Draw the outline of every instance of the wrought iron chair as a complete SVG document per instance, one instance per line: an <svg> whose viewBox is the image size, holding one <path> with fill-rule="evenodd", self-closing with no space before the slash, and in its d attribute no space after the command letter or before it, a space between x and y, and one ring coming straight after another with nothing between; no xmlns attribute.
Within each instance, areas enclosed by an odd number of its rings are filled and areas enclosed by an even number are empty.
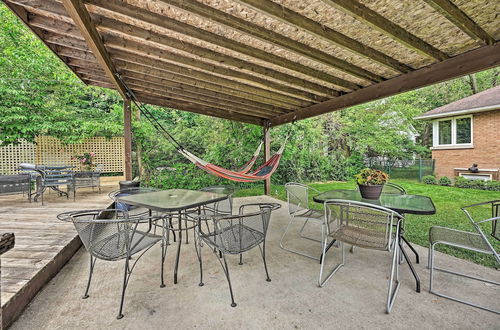
<svg viewBox="0 0 500 330"><path fill-rule="evenodd" d="M401 186L397 184L389 182L387 182L384 186L382 192L382 193L389 194L393 194L406 195L407 193L407 191Z"/></svg>
<svg viewBox="0 0 500 330"><path fill-rule="evenodd" d="M105 209L103 210L88 210L76 211L60 214L58 218L64 221L71 221L74 225L84 246L90 255L90 267L88 280L85 292L82 298L85 299L89 297L89 290L92 278L94 267L97 259L109 261L114 261L125 260L124 276L119 311L116 319L121 319L123 316L123 309L125 293L130 277L135 266L144 253L157 243L161 241L161 269L160 273L161 281L161 287L164 287L163 268L166 252L166 245L162 235L155 235L150 232L154 222L160 220L165 221L161 218L145 216L146 217L130 217L126 211L117 209ZM139 254L133 263L131 261L131 256Z"/></svg>
<svg viewBox="0 0 500 330"><path fill-rule="evenodd" d="M73 200L75 200L74 178L72 168L71 166L55 166L37 165L26 163L21 163L19 167L23 170L34 171L40 175L36 177L36 191L33 199L36 203L38 199L41 196L42 205L44 205L44 193L47 188L57 191L60 196L64 195L69 198L68 192L59 189L60 186L66 186L68 191L73 190Z"/></svg>
<svg viewBox="0 0 500 330"><path fill-rule="evenodd" d="M498 211L499 200L495 200L466 206L461 208L471 223L476 232L471 232L436 226L431 227L429 234L429 257L430 281L429 292L441 297L449 299L495 313L500 314L500 310L496 310L454 297L437 292L433 284L434 272L439 271L455 275L472 279L493 285L500 286L500 282L456 272L449 269L439 268L435 266L435 249L438 244L469 250L493 256L500 267L500 255L491 244L483 230L482 225L490 222L494 224L493 229L492 236L495 237L496 223L500 218ZM474 217L481 218L481 220L475 220Z"/></svg>
<svg viewBox="0 0 500 330"><path fill-rule="evenodd" d="M200 191L210 192L224 194L228 195L228 198L219 202L208 204L204 206L202 210L204 217L207 217L215 215L232 215L233 197L235 190L235 188L231 186L220 185L218 186L213 186L201 188Z"/></svg>
<svg viewBox="0 0 500 330"><path fill-rule="evenodd" d="M94 188L98 188L98 192L101 193L100 177L105 165L97 164L94 170L90 171L74 172L74 181L75 179L74 187L75 189L80 188L87 187L91 187L94 192Z"/></svg>
<svg viewBox="0 0 500 330"><path fill-rule="evenodd" d="M324 214L322 211L311 209L309 207L309 190L313 190L314 192L319 193L319 191L309 186L299 183L291 182L284 185L287 193L288 210L290 219L280 240L280 247L287 251L319 261L320 257L313 256L303 252L285 246L284 241L292 223L295 221L303 220L304 222L299 232L299 238L307 239L313 241L321 243L321 240L305 236L303 232L307 224L310 220L318 224L323 223Z"/></svg>
<svg viewBox="0 0 500 330"><path fill-rule="evenodd" d="M242 205L239 209L239 215L212 216L205 220L210 224L206 227L201 225L201 221L195 229L197 233L197 238L195 241L197 254L200 266L200 281L199 286L203 286L202 247L205 244L213 249L215 256L219 252L221 258L216 257L222 267L228 282L231 299L231 306L236 307L230 279L229 271L226 259L226 255L239 255L257 246L259 247L263 259L265 272L267 281L271 281L268 272L266 261L266 236L270 218L272 211L278 209L281 205L274 203L257 203ZM245 213L250 207L253 212Z"/></svg>
<svg viewBox="0 0 500 330"><path fill-rule="evenodd" d="M403 216L389 209L371 204L344 200L327 200L324 205L325 209L325 219L322 226L322 237L323 245L318 283L321 288L345 263L344 243L363 248L392 252L392 261L389 279L388 291L386 309L387 314L391 311L398 291L400 286L399 277L399 264L398 260L400 255L399 234L400 224ZM342 261L338 264L323 277L324 268L326 255L330 247L337 241L340 242L340 246L342 251ZM336 222L335 230L331 231L330 227L331 222ZM331 238L330 242L327 241Z"/></svg>
<svg viewBox="0 0 500 330"><path fill-rule="evenodd" d="M115 202L115 208L121 210L126 211L130 217L137 216L143 216L151 214L150 210L145 208L120 202L116 202L118 198L121 197L137 194L159 191L159 190L155 188L141 187L134 187L113 191L107 195Z"/></svg>

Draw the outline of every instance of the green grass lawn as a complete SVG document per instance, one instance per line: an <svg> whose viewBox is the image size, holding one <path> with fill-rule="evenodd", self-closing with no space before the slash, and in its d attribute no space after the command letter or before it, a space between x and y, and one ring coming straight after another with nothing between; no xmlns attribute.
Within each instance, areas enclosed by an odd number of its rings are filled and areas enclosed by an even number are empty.
<svg viewBox="0 0 500 330"><path fill-rule="evenodd" d="M409 194L425 195L431 197L436 207L437 211L435 215L406 215L406 231L405 235L409 241L427 247L428 245L428 233L431 226L437 225L469 231L474 230L468 219L460 209L463 206L490 200L500 199L500 192L430 185L408 180L393 180L392 182L402 185L406 189ZM499 268L492 256L472 252L454 248L440 247L440 251L487 266ZM335 189L355 189L355 181L343 182L313 183L310 185L321 191L325 191ZM262 186L256 188L242 189L236 193L236 197L251 196L264 194ZM286 201L286 195L284 186L273 185L271 188L273 197ZM497 251L500 250L500 242L493 239L492 242ZM322 205L312 202L310 206L318 209L322 208ZM484 227L485 233L491 233L491 224ZM422 262L426 262L426 256L421 256ZM485 214L484 217L492 217Z"/></svg>

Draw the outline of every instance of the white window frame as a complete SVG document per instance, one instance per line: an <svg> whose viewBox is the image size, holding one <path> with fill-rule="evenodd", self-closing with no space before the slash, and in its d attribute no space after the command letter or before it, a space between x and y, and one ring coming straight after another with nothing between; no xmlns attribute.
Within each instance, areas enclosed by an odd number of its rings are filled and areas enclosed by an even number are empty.
<svg viewBox="0 0 500 330"><path fill-rule="evenodd" d="M433 149L441 149L462 148L474 148L473 141L473 115L462 115L464 116L450 117L433 120ZM457 119L461 119L463 118L470 118L471 128L471 139L470 143L456 143L457 133L456 131L457 127L456 123ZM439 121L451 121L451 144L439 144Z"/></svg>

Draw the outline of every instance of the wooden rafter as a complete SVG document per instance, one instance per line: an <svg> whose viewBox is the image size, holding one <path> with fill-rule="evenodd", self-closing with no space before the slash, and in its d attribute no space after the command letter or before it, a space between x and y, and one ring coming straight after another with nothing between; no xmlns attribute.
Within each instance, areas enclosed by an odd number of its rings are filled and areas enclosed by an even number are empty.
<svg viewBox="0 0 500 330"><path fill-rule="evenodd" d="M283 48L289 50L306 57L333 67L356 77L373 82L378 82L384 80L384 78L369 71L309 46L252 23L231 15L195 0L162 0L163 2L176 7L227 26Z"/></svg>
<svg viewBox="0 0 500 330"><path fill-rule="evenodd" d="M138 28L112 20L106 19L99 19L99 29L119 34L119 36L103 35L106 45L111 45L119 47L130 48L129 44L135 43L129 39L131 37L143 39L142 47L147 47L151 43L155 43L180 50L198 56L203 59L207 59L252 73L257 73L263 76L266 76L286 84L309 90L325 96L335 96L339 95L338 91L333 90L319 84L302 79L289 74L278 71L271 68L259 65L230 56L226 55L172 38ZM165 53L163 50L149 46L151 51L157 53Z"/></svg>
<svg viewBox="0 0 500 330"><path fill-rule="evenodd" d="M412 49L422 55L433 58L440 61L447 59L448 55L412 34L398 25L392 22L368 7L354 0L321 0L326 3L345 12L354 17L358 20L371 26L386 35Z"/></svg>
<svg viewBox="0 0 500 330"><path fill-rule="evenodd" d="M85 39L90 48L110 80L114 83L122 97L127 98L126 93L126 89L122 84L116 75L116 70L112 61L97 31L85 6L80 0L62 0L64 6Z"/></svg>
<svg viewBox="0 0 500 330"><path fill-rule="evenodd" d="M374 85L367 87L362 90L343 95L325 102L301 109L295 112L278 117L271 120L271 124L275 126L290 122L315 116L374 100L386 97L432 84L463 75L494 67L500 65L500 43L492 46L485 46L434 64Z"/></svg>
<svg viewBox="0 0 500 330"><path fill-rule="evenodd" d="M495 40L466 14L459 8L453 3L449 0L423 0L444 16L451 22L472 38L485 44L489 45L493 45L495 42Z"/></svg>
<svg viewBox="0 0 500 330"><path fill-rule="evenodd" d="M355 90L360 88L354 83L341 78L336 77L327 73L301 64L248 45L196 27L180 21L136 7L123 3L119 3L114 0L87 0L88 3L120 14L142 22L178 33L205 42L225 48L238 53L243 54L303 75L316 80L320 80L348 90Z"/></svg>
<svg viewBox="0 0 500 330"><path fill-rule="evenodd" d="M372 48L342 34L330 28L324 26L315 21L308 18L269 0L235 0L238 2L251 7L269 16L271 16L286 23L301 29L344 48L350 51L402 73L410 72L412 69L408 66Z"/></svg>

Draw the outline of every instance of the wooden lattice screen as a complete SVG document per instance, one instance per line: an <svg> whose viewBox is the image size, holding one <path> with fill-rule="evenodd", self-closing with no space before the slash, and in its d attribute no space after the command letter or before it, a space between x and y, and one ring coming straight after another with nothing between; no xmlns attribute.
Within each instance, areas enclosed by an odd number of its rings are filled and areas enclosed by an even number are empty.
<svg viewBox="0 0 500 330"><path fill-rule="evenodd" d="M23 162L47 165L70 165L75 166L75 170L80 170L80 164L75 160L71 160L72 156L89 152L93 152L96 154L95 163L104 165L103 171L108 173L113 172L124 172L124 141L123 137L114 137L110 139L102 137L98 137L87 139L82 143L65 145L55 138L47 136L38 136L36 139L36 144L26 142L16 145L9 145L4 147L0 147L0 174L13 174L18 173L18 165Z"/></svg>
<svg viewBox="0 0 500 330"><path fill-rule="evenodd" d="M19 164L24 162L29 163L35 163L35 144L25 141L20 142L22 143L16 145L12 144L5 146L0 147L0 174L17 174L18 170Z"/></svg>

